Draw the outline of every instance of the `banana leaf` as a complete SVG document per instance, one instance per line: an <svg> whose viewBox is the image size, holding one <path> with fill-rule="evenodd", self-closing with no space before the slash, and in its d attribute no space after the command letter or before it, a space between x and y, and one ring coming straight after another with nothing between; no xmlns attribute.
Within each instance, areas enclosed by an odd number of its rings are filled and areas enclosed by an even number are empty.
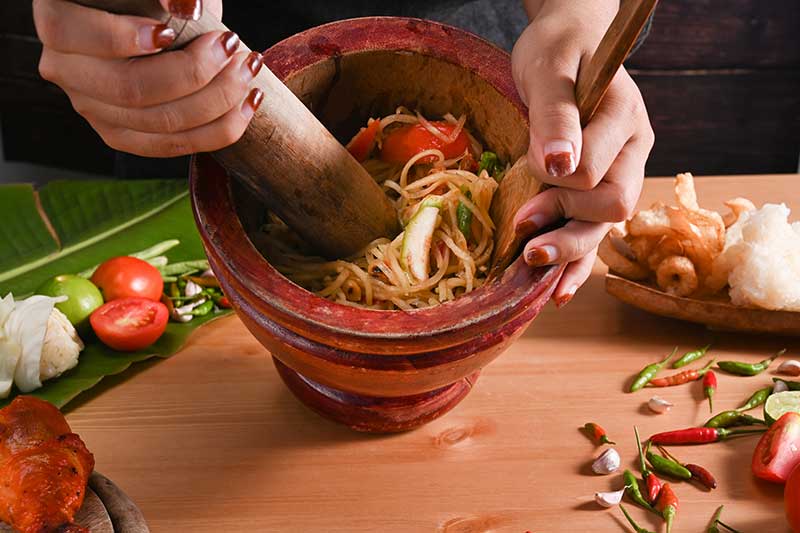
<svg viewBox="0 0 800 533"><path fill-rule="evenodd" d="M19 297L33 293L41 283L53 276L64 273L78 273L111 257L128 254L168 239L179 239L181 244L165 253L171 263L206 257L194 223L186 183L178 180L143 181L54 181L35 191L31 185L17 184L0 186L0 296L10 292ZM32 394L61 407L108 376L122 372L132 364L153 357L167 358L177 352L195 329L230 312L220 311L182 323L170 322L163 336L152 346L137 352L117 352L107 347L90 334L82 334L86 347L80 356L78 365L58 378L48 381ZM15 389L7 400L0 400L0 407L7 404L16 393Z"/></svg>

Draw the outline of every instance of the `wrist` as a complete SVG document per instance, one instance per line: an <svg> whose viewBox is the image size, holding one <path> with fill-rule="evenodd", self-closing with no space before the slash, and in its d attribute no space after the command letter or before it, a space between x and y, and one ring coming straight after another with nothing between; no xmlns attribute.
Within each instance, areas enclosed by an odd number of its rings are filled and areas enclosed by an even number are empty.
<svg viewBox="0 0 800 533"><path fill-rule="evenodd" d="M527 1L526 6L531 21L544 17L558 19L564 24L573 25L591 30L592 29L602 28L602 33L608 27L619 10L620 0L534 0L528 8Z"/></svg>

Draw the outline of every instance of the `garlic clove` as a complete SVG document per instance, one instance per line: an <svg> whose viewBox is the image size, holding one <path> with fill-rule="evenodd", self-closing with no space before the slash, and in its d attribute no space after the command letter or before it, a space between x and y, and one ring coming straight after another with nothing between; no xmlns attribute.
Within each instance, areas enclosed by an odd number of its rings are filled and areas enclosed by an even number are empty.
<svg viewBox="0 0 800 533"><path fill-rule="evenodd" d="M648 402L648 408L653 412L658 414L662 414L667 412L675 405L670 402L658 396L653 396Z"/></svg>
<svg viewBox="0 0 800 533"><path fill-rule="evenodd" d="M624 495L625 489L623 488L618 491L608 492L599 492L595 493L595 499L596 503L603 507L608 508L618 505L621 501Z"/></svg>
<svg viewBox="0 0 800 533"><path fill-rule="evenodd" d="M789 360L782 363L777 369L778 373L793 376L800 376L800 361L794 360Z"/></svg>
<svg viewBox="0 0 800 533"><path fill-rule="evenodd" d="M621 462L618 452L613 447L606 450L593 462L592 467L593 472L600 475L606 475L614 472L619 469Z"/></svg>
<svg viewBox="0 0 800 533"><path fill-rule="evenodd" d="M787 391L789 388L785 381L779 380L780 381L776 381L773 387L773 391L772 392L773 394Z"/></svg>
<svg viewBox="0 0 800 533"><path fill-rule="evenodd" d="M185 288L185 296L190 298L196 296L202 292L202 287L190 280L187 280Z"/></svg>

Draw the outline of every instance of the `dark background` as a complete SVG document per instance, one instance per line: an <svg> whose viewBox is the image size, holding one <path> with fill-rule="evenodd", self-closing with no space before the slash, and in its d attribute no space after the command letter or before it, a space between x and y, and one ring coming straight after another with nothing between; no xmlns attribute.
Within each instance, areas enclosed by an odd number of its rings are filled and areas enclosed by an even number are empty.
<svg viewBox="0 0 800 533"><path fill-rule="evenodd" d="M697 174L782 173L797 172L800 149L800 0L662 0L657 9L652 30L643 47L626 64L642 90L656 134L656 144L647 166L647 175L671 175L687 169ZM30 0L0 0L0 115L4 158L101 174L113 174L115 155L72 109L66 96L57 88L38 77L37 65L41 47L34 33ZM252 27L245 3L224 17L228 26L236 29ZM268 39L274 40L301 30L302 19L291 26L272 19ZM271 44L263 36L238 31L251 46Z"/></svg>

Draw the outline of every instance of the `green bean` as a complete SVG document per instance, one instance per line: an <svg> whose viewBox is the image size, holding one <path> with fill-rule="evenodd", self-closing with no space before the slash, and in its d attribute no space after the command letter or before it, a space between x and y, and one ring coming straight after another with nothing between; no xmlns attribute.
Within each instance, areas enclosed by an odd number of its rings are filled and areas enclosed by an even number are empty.
<svg viewBox="0 0 800 533"><path fill-rule="evenodd" d="M650 451L650 443L648 443L645 454L648 462L650 463L654 471L679 479L688 480L692 478L691 472L682 465L670 459L657 454Z"/></svg>
<svg viewBox="0 0 800 533"><path fill-rule="evenodd" d="M728 411L724 411L714 416L705 423L703 427L716 428L726 428L738 426L761 425L765 425L765 421L751 416L737 410L730 410Z"/></svg>
<svg viewBox="0 0 800 533"><path fill-rule="evenodd" d="M630 387L630 392L635 392L641 389L654 378L659 371L672 359L677 351L677 345L671 353L671 354L659 362L648 365L642 369Z"/></svg>
<svg viewBox="0 0 800 533"><path fill-rule="evenodd" d="M194 272L207 270L209 266L208 260L202 259L200 260L192 260L173 263L159 268L159 270L163 276L178 276Z"/></svg>
<svg viewBox="0 0 800 533"><path fill-rule="evenodd" d="M672 368L679 368L691 363L705 356L712 344L708 344L701 348L696 350L690 351L686 353L673 363Z"/></svg>
<svg viewBox="0 0 800 533"><path fill-rule="evenodd" d="M471 209L467 205L460 201L459 201L456 213L459 229L467 241L469 241L471 234L471 227L473 215ZM467 199L472 200L471 191L462 189L463 194L465 195Z"/></svg>
<svg viewBox="0 0 800 533"><path fill-rule="evenodd" d="M764 404L774 389L771 387L766 387L757 391L748 399L746 403L736 410L741 412L747 411ZM778 381L778 378L774 378L774 381ZM798 388L800 388L800 383L798 383Z"/></svg>
<svg viewBox="0 0 800 533"><path fill-rule="evenodd" d="M783 349L772 356L757 363L744 363L736 361L721 361L716 365L721 369L732 374L744 376L754 376L766 371L774 360L785 353L787 349Z"/></svg>
<svg viewBox="0 0 800 533"><path fill-rule="evenodd" d="M167 265L168 261L167 256L158 256L153 258L145 260L147 262L158 269Z"/></svg>
<svg viewBox="0 0 800 533"><path fill-rule="evenodd" d="M636 476L629 470L625 470L623 477L625 484L625 490L633 501L645 509L660 515L646 500L642 494Z"/></svg>
<svg viewBox="0 0 800 533"><path fill-rule="evenodd" d="M179 245L180 241L176 239L171 239L160 242L149 248L129 254L127 255L144 260L151 259L164 254L167 251ZM99 266L99 263L77 274L79 276L87 279L91 277Z"/></svg>
<svg viewBox="0 0 800 533"><path fill-rule="evenodd" d="M495 173L499 164L499 159L497 155L493 152L489 151L484 151L481 155L478 167L478 174L480 174L482 170L486 170L489 176L493 176Z"/></svg>

